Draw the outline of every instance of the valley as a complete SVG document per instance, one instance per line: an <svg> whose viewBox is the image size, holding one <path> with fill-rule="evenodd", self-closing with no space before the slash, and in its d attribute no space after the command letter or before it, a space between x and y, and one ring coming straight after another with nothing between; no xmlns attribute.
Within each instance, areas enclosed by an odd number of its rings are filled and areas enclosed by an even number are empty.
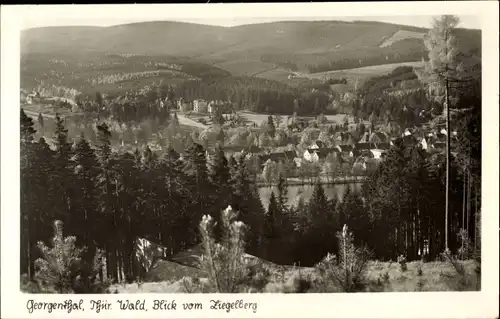
<svg viewBox="0 0 500 319"><path fill-rule="evenodd" d="M87 268L94 257L103 259L100 271L88 270L97 283L65 284L68 291L119 292L213 291L222 292L325 292L435 290L476 290L479 282L473 273L478 250L464 252L464 242L480 245L476 237L481 210L481 128L481 30L452 28L456 42L439 42L452 51L453 75L465 88L444 91L431 64L440 66L444 58L435 54L436 46L424 39L440 30L368 21L288 21L224 27L169 21L154 21L102 27L48 27L23 30L21 38L21 85L20 89L21 151L22 272L26 274L26 287L37 282L34 275L52 268L34 269L33 249L43 259L43 253L55 249L36 245L36 241L49 242L53 228L55 237L74 233L73 247L89 247L91 253L82 257ZM238 265L223 287L211 277L214 271L204 258L194 267L181 264L179 258L197 247L202 250L218 240L221 257L229 251L240 253L230 261ZM351 257L365 267L356 282L331 283L325 269L340 269L330 255L346 249L357 253ZM457 260L468 269L446 279L436 270ZM231 237L218 235L215 223L230 230ZM444 98L454 103L447 121ZM449 257L442 254L446 248L463 255ZM312 275L303 279L302 270Z"/></svg>

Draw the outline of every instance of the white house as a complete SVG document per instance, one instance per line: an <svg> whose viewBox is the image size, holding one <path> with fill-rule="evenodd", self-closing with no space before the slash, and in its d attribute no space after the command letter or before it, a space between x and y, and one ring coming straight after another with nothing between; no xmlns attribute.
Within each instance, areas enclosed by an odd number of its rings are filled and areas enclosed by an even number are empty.
<svg viewBox="0 0 500 319"><path fill-rule="evenodd" d="M216 112L222 105L223 103L220 101L211 101L208 105L208 113L212 114Z"/></svg>
<svg viewBox="0 0 500 319"><path fill-rule="evenodd" d="M420 145L423 150L427 150L428 148L428 144L426 139L424 138L422 138L422 139L419 144L420 144Z"/></svg>
<svg viewBox="0 0 500 319"><path fill-rule="evenodd" d="M199 113L205 113L207 112L208 104L206 101L199 99L193 101L193 108L194 112Z"/></svg>
<svg viewBox="0 0 500 319"><path fill-rule="evenodd" d="M371 154L372 154L374 159L380 159L385 152L385 150L379 149L370 149Z"/></svg>
<svg viewBox="0 0 500 319"><path fill-rule="evenodd" d="M317 152L307 149L304 153L304 159L310 162L318 162L319 160L319 158Z"/></svg>
<svg viewBox="0 0 500 319"><path fill-rule="evenodd" d="M320 149L324 147L324 145L322 141L316 141L314 144L309 147L309 149Z"/></svg>

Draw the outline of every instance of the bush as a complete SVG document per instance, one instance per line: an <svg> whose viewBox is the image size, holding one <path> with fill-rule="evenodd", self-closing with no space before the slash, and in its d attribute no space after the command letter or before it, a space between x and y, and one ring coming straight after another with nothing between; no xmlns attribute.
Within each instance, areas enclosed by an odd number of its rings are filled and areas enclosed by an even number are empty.
<svg viewBox="0 0 500 319"><path fill-rule="evenodd" d="M58 293L106 293L110 282L99 282L98 275L101 266L100 261L100 251L97 252L91 265L82 260L81 255L85 252L86 248L77 248L75 244L76 238L73 236L63 237L63 223L60 221L54 221L54 236L52 242L52 248L47 246L42 242L37 243L43 257L35 260L35 277L40 287L47 286L46 290L54 290Z"/></svg>
<svg viewBox="0 0 500 319"><path fill-rule="evenodd" d="M81 259L80 257L84 250L75 246L76 237L71 236L63 238L63 223L60 221L54 221L54 235L51 249L42 242L38 242L38 246L44 258L40 258L35 261L35 277L37 281L52 286L59 293L69 293L73 292L72 283L76 276Z"/></svg>
<svg viewBox="0 0 500 319"><path fill-rule="evenodd" d="M221 228L222 234L220 243L216 243L214 233L214 223L211 215L204 215L200 225L200 229L204 253L200 259L200 268L208 274L208 280L218 293L235 293L243 290L249 287L248 279L251 277L250 267L256 264L245 258L245 242L243 236L245 225L240 221L235 220L237 215L229 205L221 214L222 227Z"/></svg>
<svg viewBox="0 0 500 319"><path fill-rule="evenodd" d="M316 267L325 280L332 281L340 285L344 292L353 292L361 288L362 280L367 267L367 263L371 257L371 253L365 248L360 249L355 247L353 243L354 239L353 234L348 231L347 225L344 225L342 232L338 232L337 236L339 243L339 258L329 253Z"/></svg>
<svg viewBox="0 0 500 319"><path fill-rule="evenodd" d="M404 272L407 270L407 260L405 256L404 255L400 255L399 257L398 255L397 262L399 263L401 271Z"/></svg>
<svg viewBox="0 0 500 319"><path fill-rule="evenodd" d="M422 271L423 264L422 260L421 262L418 262L417 267L417 274L418 276L422 276L423 274L423 269Z"/></svg>
<svg viewBox="0 0 500 319"><path fill-rule="evenodd" d="M298 270L292 274L289 278L285 280L280 282L276 282L268 283L265 288L263 292L272 293L303 293L312 292L310 291L314 286L314 282L310 274L306 276L303 275L302 271Z"/></svg>

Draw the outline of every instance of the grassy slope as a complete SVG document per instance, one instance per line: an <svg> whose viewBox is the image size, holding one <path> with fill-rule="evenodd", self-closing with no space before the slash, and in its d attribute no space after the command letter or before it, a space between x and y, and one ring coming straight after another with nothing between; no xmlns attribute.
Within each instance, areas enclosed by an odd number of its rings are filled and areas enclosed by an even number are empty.
<svg viewBox="0 0 500 319"><path fill-rule="evenodd" d="M411 262L407 264L408 269L402 272L399 263L392 263L373 261L368 264L364 282L366 292L404 292L427 291L476 291L480 289L480 283L475 273L475 262L465 260L464 265L466 271L465 282L461 283L460 278L456 273L454 268L448 263L442 262L432 262L424 263L422 267L422 275L418 276L418 262ZM198 269L170 262L162 261L154 270L157 281L147 282L140 285L135 283L129 284L116 284L110 287L111 292L126 293L181 293L186 292L181 281L182 277L187 276L203 278ZM273 288L282 285L297 275L299 271L306 276L310 274L314 278L319 276L313 268L297 267L290 267L284 268L284 282L280 278L280 271L276 268L272 269L271 282L269 286L269 292L273 292ZM329 292L341 292L336 285L329 285Z"/></svg>

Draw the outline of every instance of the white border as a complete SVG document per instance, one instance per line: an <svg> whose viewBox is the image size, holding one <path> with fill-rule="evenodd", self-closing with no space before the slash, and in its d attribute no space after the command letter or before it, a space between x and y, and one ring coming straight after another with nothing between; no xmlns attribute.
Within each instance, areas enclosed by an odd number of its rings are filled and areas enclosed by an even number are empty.
<svg viewBox="0 0 500 319"><path fill-rule="evenodd" d="M334 317L349 318L377 317L396 318L489 318L498 317L498 154L498 2L494 1L480 1L448 2L402 2L249 4L125 5L2 6L1 13L1 194L1 318L52 317L94 318L99 316L113 318L177 317L182 318L250 317L269 318L330 318ZM83 19L87 17L98 19L108 19L113 17L155 20L156 12L162 11L163 20L167 15L172 20L209 18L247 18L304 17L332 19L338 16L438 15L442 14L473 15L479 17L482 23L483 65L483 232L482 292L469 293L375 293L353 294L289 294L285 295L253 294L216 296L212 295L164 294L161 298L171 300L201 302L207 307L210 299L222 299L228 301L240 299L250 302L258 302L258 312L232 311L228 313L222 311L126 312L115 310L98 314L88 311L69 314L36 312L30 315L25 308L28 299L60 301L68 298L89 300L93 296L66 295L26 295L19 292L19 135L19 33L23 19L36 17L44 19ZM159 295L120 295L95 295L93 299L106 299L110 301L127 298L152 300Z"/></svg>

